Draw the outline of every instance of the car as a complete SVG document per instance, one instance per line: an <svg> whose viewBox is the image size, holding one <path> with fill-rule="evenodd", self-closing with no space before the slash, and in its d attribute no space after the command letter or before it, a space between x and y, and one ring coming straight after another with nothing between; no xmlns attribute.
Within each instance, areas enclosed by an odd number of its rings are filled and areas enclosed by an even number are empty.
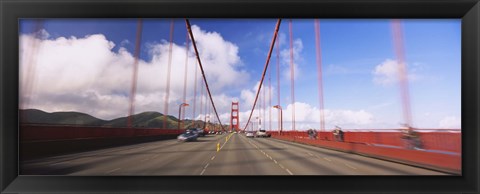
<svg viewBox="0 0 480 194"><path fill-rule="evenodd" d="M269 137L269 134L267 134L266 130L261 130L261 128L258 132L257 130L256 137Z"/></svg>
<svg viewBox="0 0 480 194"><path fill-rule="evenodd" d="M177 138L178 141L182 141L185 142L189 141L193 141L197 140L198 136L199 135L191 131L187 131L187 132L180 134Z"/></svg>
<svg viewBox="0 0 480 194"><path fill-rule="evenodd" d="M246 137L250 137L253 138L254 136L253 132L247 132L246 135Z"/></svg>
<svg viewBox="0 0 480 194"><path fill-rule="evenodd" d="M201 128L190 128L185 131L189 132L189 131L194 133L198 135L196 136L200 136L198 137L203 136L201 137L205 136L205 130Z"/></svg>

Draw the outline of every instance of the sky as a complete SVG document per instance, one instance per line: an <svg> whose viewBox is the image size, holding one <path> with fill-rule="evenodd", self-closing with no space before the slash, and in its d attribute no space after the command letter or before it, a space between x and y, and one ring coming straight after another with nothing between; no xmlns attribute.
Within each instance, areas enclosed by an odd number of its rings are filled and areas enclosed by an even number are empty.
<svg viewBox="0 0 480 194"><path fill-rule="evenodd" d="M137 19L49 19L40 21L21 19L19 32L20 50L20 108L36 108L47 112L68 111L84 112L98 118L107 120L128 115L136 39ZM402 110L407 105L402 102L396 53L391 19L320 19L320 39L325 129L330 130L336 126L346 129L398 129L405 120ZM413 127L433 129L461 129L461 21L457 19L409 19L401 20L409 96ZM276 19L190 19L192 30L217 111L223 124L230 124L231 101L240 101L240 127L244 127L251 111L275 29ZM278 110L270 106L279 104L283 109L284 130L292 130L293 108L295 104L295 130L305 130L311 128L320 129L319 79L313 19L291 19L291 34L289 30L290 19L284 19L281 23L278 39L272 54L264 81L265 103L260 99L251 121L262 120L262 128L277 130L278 126ZM171 52L170 90L168 97L168 114L178 117L178 107L183 102L185 78L186 73L186 103L191 104L184 109L186 119L204 118L204 107L199 106L208 99L201 99L201 76L191 43L186 47L187 30L184 19L166 19L143 19L135 103L135 113L150 111L165 112L168 63ZM294 75L294 102L292 101L291 82L291 53L293 53ZM173 44L170 52L170 27L173 20Z"/></svg>

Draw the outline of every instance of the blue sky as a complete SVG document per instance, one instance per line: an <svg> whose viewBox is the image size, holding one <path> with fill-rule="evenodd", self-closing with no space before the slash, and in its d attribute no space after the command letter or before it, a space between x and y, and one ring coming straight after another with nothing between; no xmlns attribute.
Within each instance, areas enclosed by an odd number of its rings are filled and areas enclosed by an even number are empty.
<svg viewBox="0 0 480 194"><path fill-rule="evenodd" d="M390 65L395 64L396 56L394 50L391 20L381 19L373 20L321 19L320 24L324 95L324 106L326 113L327 128L339 125L346 128L361 129L398 128L403 121L399 84L392 77ZM461 21L457 19L439 20L425 20L412 19L402 20L406 60L408 71L413 123L416 128L460 128L461 48ZM213 48L212 64L222 65L225 60L235 82L206 71L206 76L212 86L218 85L222 79L226 79L225 85L219 85L213 93L222 97L218 103L222 121L228 121L229 108L228 101L240 99L242 115L248 115L252 105L248 96L252 94L263 69L276 21L272 19L190 19L191 24L199 28L198 33L205 35L204 44L209 44L209 33L215 33L219 36L215 40L227 48L232 48L230 55L225 56ZM318 90L314 22L310 19L293 19L293 38L295 42L295 62L298 74L295 79L295 94L298 128L318 128ZM104 35L100 38L116 45L110 49L109 55L120 55L122 48L129 53L133 53L137 19L56 19L44 21L42 28L49 36L42 41L52 43L62 37L69 39L85 39L94 34ZM160 50L155 54L152 50L155 46L168 45L170 19L145 19L143 25L141 58L146 66L156 64L153 59L166 53ZM280 49L283 54L280 58L281 90L281 104L284 109L285 126L290 127L291 109L287 108L292 102L290 97L289 60L289 20L284 19L280 29ZM86 110L68 103L50 108L47 104L30 100L30 108L50 109L48 111L69 110L82 111L107 120L115 116L125 116L123 109L116 113L99 110ZM180 48L185 46L186 30L184 19L175 19L174 42ZM271 103L276 105L276 47L269 65L274 96ZM30 20L20 20L20 34L28 36L35 30L35 22ZM43 84L39 71L35 87L41 88ZM98 92L97 99L105 99L109 92ZM171 107L179 102L181 98L174 98ZM151 110L146 105L137 110ZM149 94L141 94L147 102ZM78 89L96 88L89 85ZM171 114L175 116L175 108L171 108ZM161 113L162 108L151 108ZM153 104L164 104L153 100ZM272 117L277 118L275 109ZM191 77L194 69L188 71ZM163 77L158 84L164 84ZM176 60L184 61L185 57ZM183 63L177 67L183 68ZM47 94L44 100L48 101Z"/></svg>

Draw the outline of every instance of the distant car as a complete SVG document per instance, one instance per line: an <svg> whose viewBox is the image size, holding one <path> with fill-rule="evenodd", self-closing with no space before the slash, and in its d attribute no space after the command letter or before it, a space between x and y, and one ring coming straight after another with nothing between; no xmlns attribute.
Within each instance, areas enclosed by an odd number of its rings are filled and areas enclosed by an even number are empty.
<svg viewBox="0 0 480 194"><path fill-rule="evenodd" d="M203 136L201 137L205 136L205 130L201 128L190 128L186 130L188 132L192 132L196 134L198 135L196 136Z"/></svg>
<svg viewBox="0 0 480 194"><path fill-rule="evenodd" d="M198 136L199 135L191 131L188 131L178 136L177 139L178 141L182 141L186 142L189 141L193 141L197 140Z"/></svg>
<svg viewBox="0 0 480 194"><path fill-rule="evenodd" d="M258 132L257 130L256 137L269 137L269 136L266 131L267 130L259 130Z"/></svg>
<svg viewBox="0 0 480 194"><path fill-rule="evenodd" d="M254 136L253 132L247 132L246 135L246 137L250 137L253 138Z"/></svg>

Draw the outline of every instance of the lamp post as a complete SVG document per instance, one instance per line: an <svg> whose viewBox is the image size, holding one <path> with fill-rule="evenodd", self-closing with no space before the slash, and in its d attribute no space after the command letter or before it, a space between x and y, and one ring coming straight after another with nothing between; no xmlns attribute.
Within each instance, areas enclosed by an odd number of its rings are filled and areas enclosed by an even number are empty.
<svg viewBox="0 0 480 194"><path fill-rule="evenodd" d="M179 109L179 113L178 120L179 118L178 125L178 129L180 129L181 121L182 123L181 118L181 113L182 107L189 106L189 104L187 103L182 103L181 105L180 103Z"/></svg>
<svg viewBox="0 0 480 194"><path fill-rule="evenodd" d="M280 135L283 130L283 114L282 107L280 105L276 105L272 107L276 108L280 110L280 129L279 133Z"/></svg>

